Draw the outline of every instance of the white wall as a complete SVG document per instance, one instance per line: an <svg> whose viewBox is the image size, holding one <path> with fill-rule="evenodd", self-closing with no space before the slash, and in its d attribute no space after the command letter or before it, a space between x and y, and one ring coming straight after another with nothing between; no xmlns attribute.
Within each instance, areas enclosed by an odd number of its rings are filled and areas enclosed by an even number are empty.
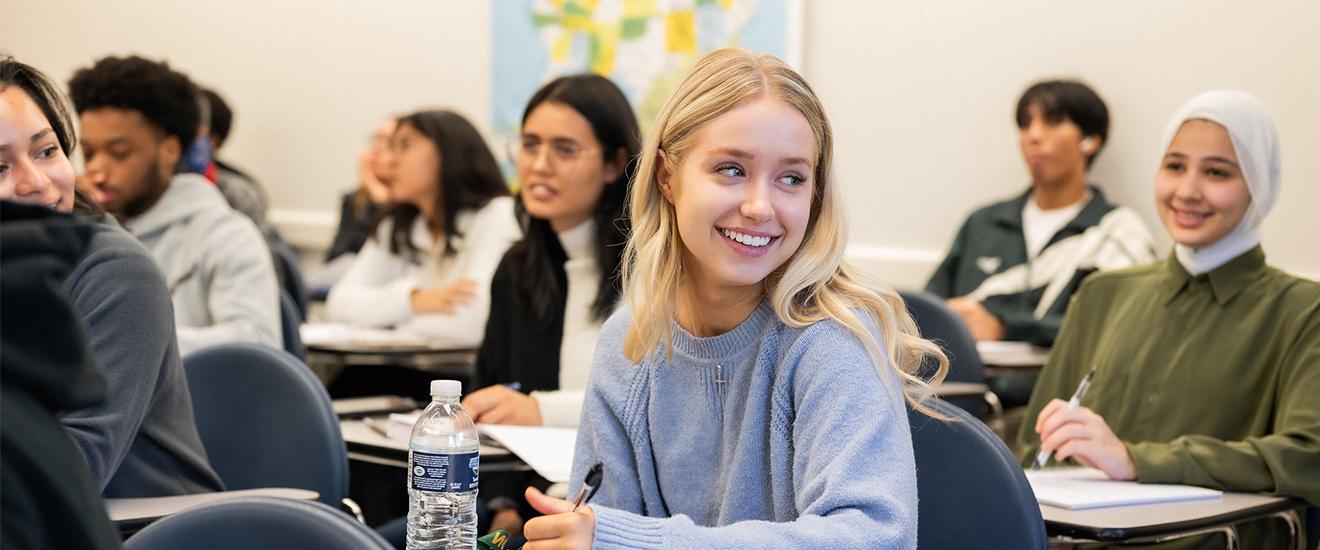
<svg viewBox="0 0 1320 550"><path fill-rule="evenodd" d="M1028 180L1017 149L1013 110L1018 95L1033 79L1078 76L1094 85L1111 106L1111 138L1091 174L1113 199L1137 208L1164 246L1169 243L1155 217L1151 188L1165 120L1185 100L1205 88L1238 87L1257 95L1273 110L1284 150L1283 196L1262 230L1271 263L1313 277L1320 277L1320 222L1310 211L1320 204L1320 2L1297 0L1250 3L1226 0L1002 1L997 2L818 0L806 4L804 71L823 98L836 130L836 172L849 198L854 258L898 286L919 286L942 255L963 217L978 205L1022 191ZM136 0L41 3L0 0L0 47L62 80L103 54L135 52L164 59L225 94L238 115L225 156L255 173L271 193L275 218L295 240L307 245L328 242L338 194L354 183L354 158L376 121L386 115L426 106L446 106L467 114L483 129L490 128L490 8L484 2L396 0L389 14L366 2L228 0L222 3Z"/></svg>

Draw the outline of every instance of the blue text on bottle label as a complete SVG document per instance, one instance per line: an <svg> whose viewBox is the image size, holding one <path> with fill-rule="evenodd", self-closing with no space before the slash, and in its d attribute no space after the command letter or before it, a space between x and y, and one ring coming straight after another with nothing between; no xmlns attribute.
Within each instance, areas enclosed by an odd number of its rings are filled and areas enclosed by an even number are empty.
<svg viewBox="0 0 1320 550"><path fill-rule="evenodd" d="M477 451L455 454L439 454L422 452L414 450L410 452L409 486L414 490L437 492L464 492L478 489L479 473L479 455Z"/></svg>

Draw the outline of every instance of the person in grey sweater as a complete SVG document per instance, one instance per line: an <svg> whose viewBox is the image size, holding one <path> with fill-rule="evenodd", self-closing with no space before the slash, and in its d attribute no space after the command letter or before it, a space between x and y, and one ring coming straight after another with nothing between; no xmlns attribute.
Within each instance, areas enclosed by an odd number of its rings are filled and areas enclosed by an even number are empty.
<svg viewBox="0 0 1320 550"><path fill-rule="evenodd" d="M169 496L222 490L222 483L209 465L195 425L189 392L177 347L170 301L164 278L147 250L88 198L75 190L73 169L68 157L74 146L72 124L55 89L36 69L10 59L0 59L0 198L72 212L92 222L89 245L61 286L85 328L92 356L102 368L107 390L104 402L65 412L61 419L88 466L92 477L105 497L138 497Z"/></svg>
<svg viewBox="0 0 1320 550"><path fill-rule="evenodd" d="M75 73L69 84L70 94L80 118L88 185L96 200L146 246L162 269L173 304L180 354L223 343L248 342L282 347L278 282L271 257L261 233L251 221L228 206L218 189L197 174L177 173L182 153L198 132L200 116L195 88L188 77L162 63L136 57L107 57Z"/></svg>
<svg viewBox="0 0 1320 550"><path fill-rule="evenodd" d="M916 375L927 357L939 366L931 381L941 380L948 363L937 347L919 337L901 299L893 290L867 285L842 261L845 232L840 193L829 177L833 139L821 104L802 77L776 58L741 50L718 50L697 63L662 110L643 149L629 208L634 227L625 249L623 287L627 306L607 320L598 342L577 437L570 493L576 493L593 466L604 468L597 498L585 508L527 489L528 503L545 514L524 525L529 543L562 548L915 548L917 541L917 480L905 406L926 410L921 400L927 382Z"/></svg>

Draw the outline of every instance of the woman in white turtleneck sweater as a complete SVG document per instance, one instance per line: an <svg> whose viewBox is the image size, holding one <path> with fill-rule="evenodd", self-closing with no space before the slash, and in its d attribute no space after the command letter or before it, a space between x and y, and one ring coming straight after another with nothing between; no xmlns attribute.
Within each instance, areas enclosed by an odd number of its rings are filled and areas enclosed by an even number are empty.
<svg viewBox="0 0 1320 550"><path fill-rule="evenodd" d="M331 290L327 299L327 314L332 321L364 326L397 328L457 347L477 346L488 312L489 298L485 293L501 255L521 236L512 214L513 204L494 157L476 129L464 117L451 111L422 111L400 118L391 140L393 181L389 184L394 205L377 220L370 240L365 244L342 279Z"/></svg>
<svg viewBox="0 0 1320 550"><path fill-rule="evenodd" d="M628 226L624 206L629 181L627 168L640 147L636 120L622 92L607 79L593 74L558 78L542 87L531 99L524 112L521 138L513 152L521 187L517 209L526 235L505 254L491 283L491 312L478 358L475 387L481 388L462 401L477 422L533 425L576 426L599 328L618 300L617 275Z"/></svg>

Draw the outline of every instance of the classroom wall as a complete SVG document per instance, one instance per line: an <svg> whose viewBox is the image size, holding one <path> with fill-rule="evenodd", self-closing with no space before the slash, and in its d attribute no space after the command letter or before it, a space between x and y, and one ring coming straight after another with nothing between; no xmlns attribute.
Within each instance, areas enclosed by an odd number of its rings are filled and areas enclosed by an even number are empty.
<svg viewBox="0 0 1320 550"><path fill-rule="evenodd" d="M1229 0L1001 1L996 2L817 0L805 4L803 70L824 100L836 132L836 173L848 199L853 260L896 286L921 286L951 241L960 221L980 204L1021 192L1029 182L1017 149L1013 110L1018 95L1033 79L1080 76L1094 85L1111 106L1112 136L1091 174L1112 199L1136 208L1164 248L1170 243L1156 220L1151 188L1167 117L1188 97L1212 87L1239 87L1257 95L1273 110L1283 147L1283 194L1262 232L1271 263L1314 278L1320 277L1320 221L1309 211L1320 204L1320 32L1320 2L1299 0L1247 3ZM468 115L484 132L490 129L491 64L490 7L485 2L405 0L377 3L313 0L197 2L138 0L40 3L0 0L0 48L62 80L102 55L132 53L167 59L199 82L217 87L237 111L234 131L222 156L255 173L270 193L273 219L295 243L312 248L328 244L337 215L337 196L355 183L355 158L374 124L386 115L429 106L446 106Z"/></svg>

